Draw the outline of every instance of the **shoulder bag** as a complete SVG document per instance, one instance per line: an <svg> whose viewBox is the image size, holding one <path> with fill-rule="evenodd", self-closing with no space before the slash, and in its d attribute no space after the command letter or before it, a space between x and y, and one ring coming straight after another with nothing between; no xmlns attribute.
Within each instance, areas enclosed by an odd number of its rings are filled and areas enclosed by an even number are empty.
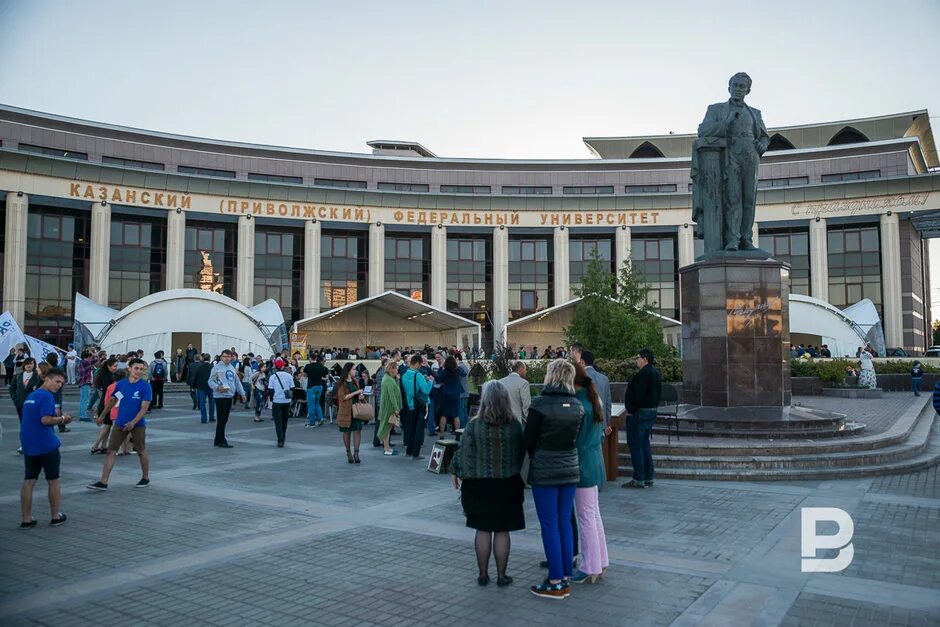
<svg viewBox="0 0 940 627"><path fill-rule="evenodd" d="M359 400L363 397L361 396L352 403L351 414L352 419L361 421L366 424L370 423L374 418L374 411L371 403L366 400Z"/></svg>

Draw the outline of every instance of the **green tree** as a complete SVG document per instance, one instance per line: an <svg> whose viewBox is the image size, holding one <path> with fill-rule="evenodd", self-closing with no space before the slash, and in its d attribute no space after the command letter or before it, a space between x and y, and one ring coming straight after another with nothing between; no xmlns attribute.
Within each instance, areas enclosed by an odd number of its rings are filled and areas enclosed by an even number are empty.
<svg viewBox="0 0 940 627"><path fill-rule="evenodd" d="M935 320L932 325L932 345L940 345L940 320Z"/></svg>
<svg viewBox="0 0 940 627"><path fill-rule="evenodd" d="M666 345L663 339L660 320L648 310L652 306L647 300L649 286L641 275L634 273L631 263L626 261L616 275L611 273L595 251L579 288L574 293L583 299L576 305L571 323L565 330L566 337L569 343L580 342L592 350L597 359L627 359L635 355L640 348L649 347L658 356L672 355L674 351Z"/></svg>

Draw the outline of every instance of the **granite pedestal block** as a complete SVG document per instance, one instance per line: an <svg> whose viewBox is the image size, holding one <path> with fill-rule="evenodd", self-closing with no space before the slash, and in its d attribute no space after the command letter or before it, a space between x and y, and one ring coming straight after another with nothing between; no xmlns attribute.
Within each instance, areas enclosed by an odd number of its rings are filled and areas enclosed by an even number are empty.
<svg viewBox="0 0 940 627"><path fill-rule="evenodd" d="M683 361L683 399L685 403L715 408L781 408L790 406L791 392L789 361L789 265L772 259L729 256L701 260L680 270L680 279Z"/></svg>

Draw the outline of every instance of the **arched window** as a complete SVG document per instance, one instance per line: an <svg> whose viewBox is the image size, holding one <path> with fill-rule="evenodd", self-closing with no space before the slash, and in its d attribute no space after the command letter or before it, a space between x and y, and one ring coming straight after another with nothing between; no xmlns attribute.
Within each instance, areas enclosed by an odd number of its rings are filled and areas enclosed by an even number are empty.
<svg viewBox="0 0 940 627"><path fill-rule="evenodd" d="M784 150L790 150L795 148L793 144L786 138L779 133L775 133L771 138L767 151Z"/></svg>
<svg viewBox="0 0 940 627"><path fill-rule="evenodd" d="M630 159L639 158L664 158L664 154L654 145L647 141L643 143L633 151L629 157Z"/></svg>
<svg viewBox="0 0 940 627"><path fill-rule="evenodd" d="M871 141L866 136L853 127L846 126L833 136L828 143L828 146L859 143Z"/></svg>

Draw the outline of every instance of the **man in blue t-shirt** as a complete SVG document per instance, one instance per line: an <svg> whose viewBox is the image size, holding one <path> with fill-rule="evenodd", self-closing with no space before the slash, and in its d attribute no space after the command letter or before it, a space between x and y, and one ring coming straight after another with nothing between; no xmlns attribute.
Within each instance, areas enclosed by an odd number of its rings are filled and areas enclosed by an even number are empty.
<svg viewBox="0 0 940 627"><path fill-rule="evenodd" d="M23 403L20 435L20 439L25 465L25 476L21 497L22 519L20 529L32 529L38 524L31 516L32 494L41 470L44 474L48 485L48 495L52 517L50 526L58 526L66 522L66 515L60 511L61 500L59 479L60 473L60 442L55 432L54 426L67 424L73 419L67 414L57 415L55 395L61 388L66 378L65 372L58 368L51 368L47 372L42 385L31 393Z"/></svg>
<svg viewBox="0 0 940 627"><path fill-rule="evenodd" d="M116 460L117 452L129 435L140 462L142 477L135 487L142 488L149 486L149 458L145 448L146 421L145 417L152 399L152 387L143 377L147 369L147 364L141 359L135 358L128 361L128 377L117 382L111 398L98 417L97 422L100 426L113 407L118 406L118 415L114 420L108 443L101 479L96 483L88 485L88 489L99 491L107 490L109 476Z"/></svg>

